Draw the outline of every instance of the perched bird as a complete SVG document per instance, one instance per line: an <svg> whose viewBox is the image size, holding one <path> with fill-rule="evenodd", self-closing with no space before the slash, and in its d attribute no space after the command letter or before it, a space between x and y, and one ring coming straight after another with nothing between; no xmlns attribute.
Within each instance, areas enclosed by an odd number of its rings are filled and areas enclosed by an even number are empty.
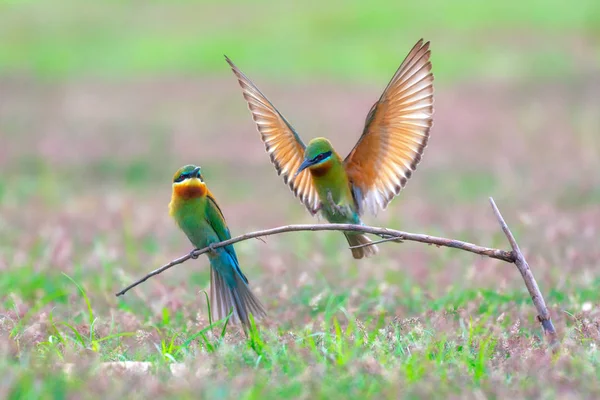
<svg viewBox="0 0 600 400"><path fill-rule="evenodd" d="M169 207L170 215L196 248L205 248L211 244L223 241L231 238L225 219L214 197L204 182L200 167L193 165L186 165L178 170L173 177L172 192L172 198ZM216 320L225 319L233 306L233 313L231 319L233 323L241 322L245 330L249 325L249 316L251 312L256 319L264 317L266 313L261 303L250 290L246 276L242 273L233 245L228 245L207 253L211 266L211 280L210 299L212 313Z"/></svg>
<svg viewBox="0 0 600 400"><path fill-rule="evenodd" d="M277 171L313 216L320 211L329 222L362 224L360 217L367 207L374 215L380 209L385 209L394 196L398 195L420 161L428 141L433 115L433 77L431 69L429 42L423 43L422 38L414 46L396 72L381 96L368 113L362 135L349 155L344 160L337 154L329 140L319 137L312 140L306 146L288 121L246 76L226 57L228 62L237 78L270 158ZM364 234L344 232L350 246L364 246L352 249L353 257L358 259L376 254L378 250Z"/></svg>

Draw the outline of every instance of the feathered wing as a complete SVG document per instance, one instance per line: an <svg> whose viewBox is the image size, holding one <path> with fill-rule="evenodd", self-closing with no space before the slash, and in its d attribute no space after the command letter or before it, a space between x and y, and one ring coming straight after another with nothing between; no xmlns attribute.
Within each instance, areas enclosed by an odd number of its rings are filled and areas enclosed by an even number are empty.
<svg viewBox="0 0 600 400"><path fill-rule="evenodd" d="M206 208L206 214L205 216L206 220L213 230L219 239L221 241L230 240L231 235L224 216L214 197L209 190L207 193L208 206ZM233 245L224 246L225 251L231 256L235 263L239 273L247 283L247 279L239 268L239 263Z"/></svg>
<svg viewBox="0 0 600 400"><path fill-rule="evenodd" d="M344 161L345 167L353 188L353 192L361 214L366 206L373 213L386 208L388 204L402 189L420 161L428 141L433 115L433 77L431 69L429 42L425 43L420 39L402 63L381 96L378 102L373 105L366 119L366 123L361 138Z"/></svg>
<svg viewBox="0 0 600 400"><path fill-rule="evenodd" d="M211 281L210 300L214 318L218 320L225 318L233 307L233 313L231 319L233 323L241 323L245 330L250 326L249 316L251 312L257 321L267 315L264 307L250 289L248 280L241 270L233 245L224 247L225 252L211 259ZM222 241L230 239L231 235L222 212L210 191L207 195L209 204L206 210L206 219L218 237Z"/></svg>
<svg viewBox="0 0 600 400"><path fill-rule="evenodd" d="M233 63L229 58L225 57L237 78L243 92L244 97L247 103L270 158L278 173L293 192L313 215L317 212L319 205L318 195L308 170L304 170L294 180L294 175L302 162L304 157L305 145L292 127L265 96L259 90Z"/></svg>

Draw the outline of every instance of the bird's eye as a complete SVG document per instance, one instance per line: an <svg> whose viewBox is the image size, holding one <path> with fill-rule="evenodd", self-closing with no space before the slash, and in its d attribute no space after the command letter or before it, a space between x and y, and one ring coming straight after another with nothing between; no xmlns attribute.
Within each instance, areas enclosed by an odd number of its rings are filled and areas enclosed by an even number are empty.
<svg viewBox="0 0 600 400"><path fill-rule="evenodd" d="M185 178L185 174L180 174L175 180L174 182L179 183L177 182L182 182Z"/></svg>
<svg viewBox="0 0 600 400"><path fill-rule="evenodd" d="M313 162L317 162L321 161L326 158L330 156L332 153L331 151L327 151L329 152L322 153L316 156L313 160Z"/></svg>

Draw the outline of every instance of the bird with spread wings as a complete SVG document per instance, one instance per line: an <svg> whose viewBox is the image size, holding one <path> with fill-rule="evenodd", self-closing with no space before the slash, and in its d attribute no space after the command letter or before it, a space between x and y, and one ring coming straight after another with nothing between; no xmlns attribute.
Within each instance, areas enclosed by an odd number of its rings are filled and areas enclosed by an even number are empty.
<svg viewBox="0 0 600 400"><path fill-rule="evenodd" d="M415 45L403 61L378 100L369 111L361 137L348 156L344 160L335 152L329 140L321 137L313 139L306 146L291 125L258 88L226 57L242 89L243 94L271 160L278 173L293 192L313 215L320 211L329 222L362 224L360 217L367 208L375 215L379 209L385 209L389 203L403 188L421 160L433 124L434 78L431 69L429 42L424 43L421 38ZM378 249L365 235L354 232L344 232L352 251L353 257L358 259L376 254Z"/></svg>

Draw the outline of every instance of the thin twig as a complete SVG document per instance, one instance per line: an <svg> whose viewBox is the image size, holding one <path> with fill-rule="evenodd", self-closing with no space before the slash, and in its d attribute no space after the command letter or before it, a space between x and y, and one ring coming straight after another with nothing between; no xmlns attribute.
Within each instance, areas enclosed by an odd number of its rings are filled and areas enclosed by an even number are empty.
<svg viewBox="0 0 600 400"><path fill-rule="evenodd" d="M544 299L537 283L529 266L514 237L502 216L493 199L490 196L489 200L495 215L499 223L513 250L514 262L521 274L538 313L538 319L542 325L544 332L548 335L550 347L555 350L559 345L558 336L554 327Z"/></svg>
<svg viewBox="0 0 600 400"><path fill-rule="evenodd" d="M182 263L193 257L193 256L197 250L193 250L188 254L173 260L167 264L149 273L142 278L136 281L130 285L120 291L120 292L116 293L116 296L120 296L125 294L126 292L144 282L153 276L157 275L170 268L174 266ZM210 251L210 248L205 248L203 252L207 252Z"/></svg>
<svg viewBox="0 0 600 400"><path fill-rule="evenodd" d="M349 246L349 249L354 249L371 246L383 243L392 241L400 243L399 239L396 237L389 237L387 238L386 238L375 241L364 243L357 245L353 246Z"/></svg>
<svg viewBox="0 0 600 400"><path fill-rule="evenodd" d="M387 236L386 241L400 239L408 241L413 241L458 249L500 260L512 263L514 262L514 258L511 252L503 250L484 247L470 243L457 240L438 237L422 234L410 233L386 228L365 226L366 225L340 224L305 224L301 225L290 225L264 230L247 233L222 242L214 243L209 247L194 250L188 254L176 259L161 267L151 272L142 278L117 293L116 296L121 296L134 287L144 282L151 277L157 275L174 266L182 263L191 258L196 258L200 255L215 249L257 237L269 236L287 232L310 231L349 231L373 234L378 236L383 235Z"/></svg>
<svg viewBox="0 0 600 400"><path fill-rule="evenodd" d="M320 224L290 225L264 230L247 233L228 240L212 244L208 247L194 250L188 254L176 259L152 272L118 292L115 296L121 296L134 287L174 266L182 263L191 258L196 258L200 255L219 248L250 239L290 232L307 231L345 231L366 233L376 235L385 238L370 244L381 243L391 241L401 242L401 240L414 241L439 246L454 248L515 264L521 273L538 313L538 319L549 338L550 345L555 351L558 347L558 338L542 295L530 269L512 234L492 198L489 199L494 212L513 250L509 251L479 246L474 244L457 240L438 237L422 234L411 233L385 228L346 224Z"/></svg>

